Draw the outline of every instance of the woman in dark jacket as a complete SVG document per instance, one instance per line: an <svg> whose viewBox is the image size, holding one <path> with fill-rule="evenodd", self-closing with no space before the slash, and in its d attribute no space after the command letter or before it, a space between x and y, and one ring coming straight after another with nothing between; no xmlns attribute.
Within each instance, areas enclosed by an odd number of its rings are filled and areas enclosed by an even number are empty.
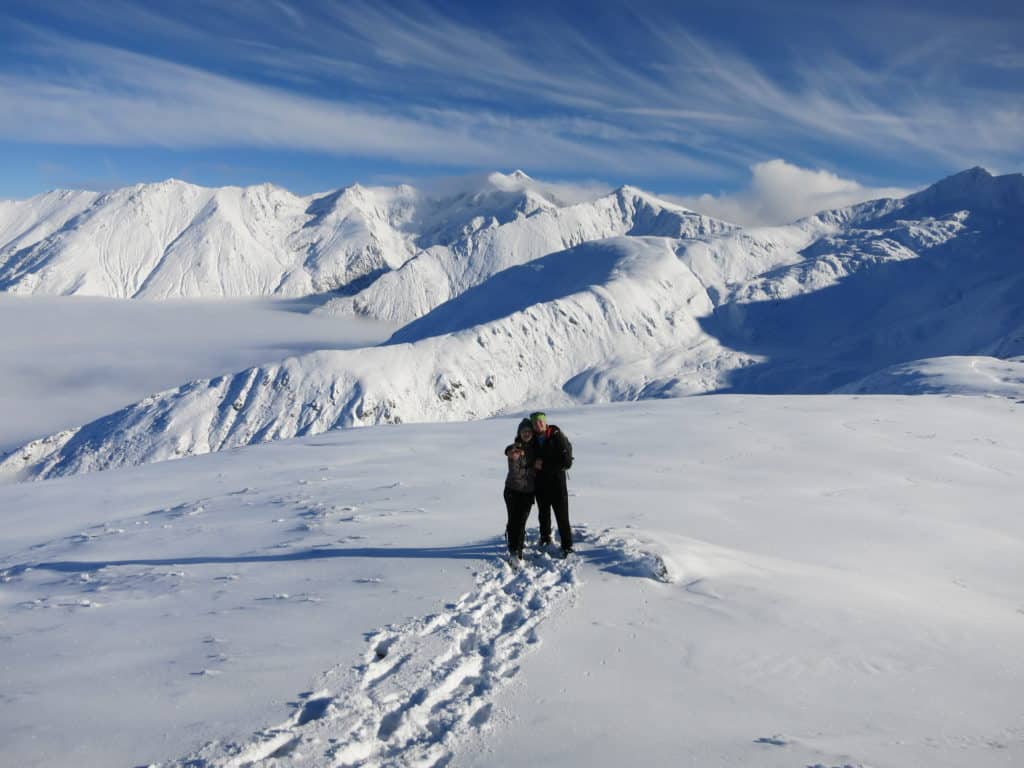
<svg viewBox="0 0 1024 768"><path fill-rule="evenodd" d="M529 419L523 419L518 426L515 441L505 449L508 465L508 472L505 483L504 496L507 512L506 536L510 555L521 560L523 552L526 524L534 499L535 458L532 444L533 428Z"/></svg>

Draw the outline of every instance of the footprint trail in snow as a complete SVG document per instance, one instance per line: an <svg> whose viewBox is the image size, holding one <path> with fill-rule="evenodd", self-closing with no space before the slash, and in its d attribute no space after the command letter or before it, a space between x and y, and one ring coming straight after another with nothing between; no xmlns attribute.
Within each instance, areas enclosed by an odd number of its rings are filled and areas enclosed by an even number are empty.
<svg viewBox="0 0 1024 768"><path fill-rule="evenodd" d="M257 733L247 744L211 743L182 761L162 764L165 768L242 768L249 765L318 766L440 767L449 763L459 737L485 725L491 717L495 693L518 672L522 655L539 641L537 627L548 616L571 601L578 585L579 559L555 560L541 554L516 571L503 564L485 567L478 575L475 589L436 614L373 633L362 664L352 668L340 668L325 675L328 688L309 695L288 721Z"/></svg>
<svg viewBox="0 0 1024 768"><path fill-rule="evenodd" d="M302 767L440 768L450 762L461 739L490 722L497 692L518 673L522 656L540 641L536 628L548 617L572 603L581 581L578 574L585 563L610 573L665 582L673 580L661 558L645 550L643 543L632 534L609 529L591 533L584 524L577 528L576 540L587 545L584 552L567 560L553 559L545 553L530 556L524 565L515 569L503 562L485 565L477 575L475 588L436 614L384 628L372 634L360 665L339 667L325 674L321 690L303 695L302 703L285 723L261 730L245 743L212 742L186 758L150 768L243 768L247 766Z"/></svg>

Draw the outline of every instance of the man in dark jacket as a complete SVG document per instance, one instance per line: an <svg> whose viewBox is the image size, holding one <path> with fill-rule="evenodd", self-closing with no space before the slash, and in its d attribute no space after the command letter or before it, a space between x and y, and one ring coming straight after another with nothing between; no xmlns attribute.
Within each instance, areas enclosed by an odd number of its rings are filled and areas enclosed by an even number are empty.
<svg viewBox="0 0 1024 768"><path fill-rule="evenodd" d="M540 545L550 544L552 540L551 513L553 508L559 532L560 543L563 555L567 555L573 551L572 531L569 518L566 470L571 463L571 451L567 438L556 425L548 425L544 412L535 412L530 415L534 433L532 443L535 460L535 489L540 527Z"/></svg>

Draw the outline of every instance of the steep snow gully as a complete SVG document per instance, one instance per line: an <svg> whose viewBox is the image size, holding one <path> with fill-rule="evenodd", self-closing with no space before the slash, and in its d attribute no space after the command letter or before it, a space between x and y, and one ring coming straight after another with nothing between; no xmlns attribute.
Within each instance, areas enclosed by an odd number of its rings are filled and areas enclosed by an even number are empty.
<svg viewBox="0 0 1024 768"><path fill-rule="evenodd" d="M590 532L585 525L576 527L581 553L565 561L542 550L531 553L519 568L498 561L484 566L476 575L475 588L444 607L442 611L370 633L363 659L356 665L343 664L325 673L317 690L301 694L292 715L279 725L263 728L241 743L212 742L180 760L153 765L149 768L244 768L271 759L276 766L380 766L433 768L449 764L459 744L497 717L495 695L518 674L523 658L542 640L538 630L544 621L571 606L583 582L580 573L589 566L618 575L669 582L673 579L660 556L644 551L638 539L608 530ZM502 542L494 539L484 544L498 556Z"/></svg>

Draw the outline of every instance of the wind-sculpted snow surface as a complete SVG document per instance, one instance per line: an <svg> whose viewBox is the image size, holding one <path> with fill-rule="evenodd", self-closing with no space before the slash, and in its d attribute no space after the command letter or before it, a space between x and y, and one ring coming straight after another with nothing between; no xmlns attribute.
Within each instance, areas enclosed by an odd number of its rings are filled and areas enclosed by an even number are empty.
<svg viewBox="0 0 1024 768"><path fill-rule="evenodd" d="M503 447L521 415L472 422L348 430L126 471L0 489L5 531L0 550L4 684L0 699L4 766L222 766L412 765L417 758L465 768L630 766L640 762L778 768L825 765L1003 768L1024 764L1019 682L1024 672L1024 520L1018 510L1023 449L1021 404L997 398L713 396L564 409L555 415L577 448L570 486L577 555L568 561L534 560L520 573L501 565Z"/></svg>
<svg viewBox="0 0 1024 768"><path fill-rule="evenodd" d="M486 417L525 403L569 398L561 389L573 380L574 395L596 401L608 398L608 390L578 383L607 367L656 354L663 350L694 347L691 354L677 360L676 381L691 381L692 391L707 391L724 370L724 359L737 366L745 360L724 353L700 331L696 318L711 311L711 301L691 270L676 257L670 239L633 237L585 245L502 274L502 293L511 300L493 313L470 292L463 310L440 311L409 331L409 342L355 350L318 352L208 380L197 381L157 395L83 427L25 446L0 463L0 472L24 478L42 478L176 458L343 427L415 421L451 421Z"/></svg>

